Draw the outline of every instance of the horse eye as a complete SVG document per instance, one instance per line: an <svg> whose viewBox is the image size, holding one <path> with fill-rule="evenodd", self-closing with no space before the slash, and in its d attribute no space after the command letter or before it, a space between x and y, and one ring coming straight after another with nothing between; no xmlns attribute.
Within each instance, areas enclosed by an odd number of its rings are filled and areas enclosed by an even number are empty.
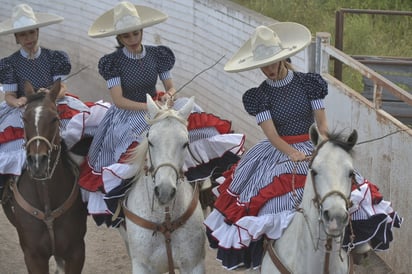
<svg viewBox="0 0 412 274"><path fill-rule="evenodd" d="M354 170L351 170L349 173L349 178L354 178L355 174Z"/></svg>
<svg viewBox="0 0 412 274"><path fill-rule="evenodd" d="M318 172L312 169L310 171L312 176L315 177L318 173Z"/></svg>
<svg viewBox="0 0 412 274"><path fill-rule="evenodd" d="M187 148L189 146L189 142L186 142L183 146L183 148Z"/></svg>
<svg viewBox="0 0 412 274"><path fill-rule="evenodd" d="M153 147L153 144L149 141L148 140L148 145L151 147Z"/></svg>

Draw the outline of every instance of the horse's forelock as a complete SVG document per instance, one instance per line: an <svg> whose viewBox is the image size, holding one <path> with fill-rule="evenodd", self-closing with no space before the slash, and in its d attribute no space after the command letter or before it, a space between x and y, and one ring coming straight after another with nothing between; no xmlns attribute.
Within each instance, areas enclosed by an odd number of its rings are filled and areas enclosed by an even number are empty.
<svg viewBox="0 0 412 274"><path fill-rule="evenodd" d="M328 140L328 142L330 142L335 145L341 148L347 152L349 153L352 152L353 146L354 145L348 142L346 136L341 132L332 132L327 134Z"/></svg>
<svg viewBox="0 0 412 274"><path fill-rule="evenodd" d="M177 111L176 111L173 109L167 109L163 110L164 109L160 110L156 117L155 117L152 119L146 119L148 124L151 125L152 125L163 119L168 118L173 118L185 125L187 124L187 120L184 119L178 116Z"/></svg>
<svg viewBox="0 0 412 274"><path fill-rule="evenodd" d="M46 92L38 92L27 96L27 102L28 104L35 101L42 100L46 97Z"/></svg>

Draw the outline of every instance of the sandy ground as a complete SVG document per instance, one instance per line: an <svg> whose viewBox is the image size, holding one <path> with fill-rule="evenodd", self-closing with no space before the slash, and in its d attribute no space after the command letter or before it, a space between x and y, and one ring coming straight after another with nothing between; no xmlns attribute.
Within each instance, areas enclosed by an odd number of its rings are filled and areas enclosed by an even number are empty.
<svg viewBox="0 0 412 274"><path fill-rule="evenodd" d="M120 235L116 229L108 228L104 226L96 226L93 220L89 216L88 223L88 230L86 236L86 259L83 273L88 274L96 274L105 273L118 274L126 274L131 273L131 264L124 245ZM2 209L0 209L0 274L27 274L24 262L23 255L19 245L17 233L13 226L9 223ZM206 269L207 273L222 274L233 273L224 270L214 258L215 252L207 248Z"/></svg>
<svg viewBox="0 0 412 274"><path fill-rule="evenodd" d="M120 235L116 229L107 228L104 226L97 227L93 221L89 216L88 223L88 230L86 236L86 259L83 273L88 274L113 273L114 274L126 274L131 273L131 265L122 240ZM18 242L17 232L14 228L8 221L4 213L1 208L0 217L0 274L26 274L27 272L24 264L23 255ZM365 262L363 267L355 267L356 273L362 274L363 273L368 274L372 273L379 274L395 273L385 266L377 255L373 254ZM232 272L224 270L215 259L215 251L211 250L207 247L206 258L206 273L220 274L237 273L244 273L241 271Z"/></svg>

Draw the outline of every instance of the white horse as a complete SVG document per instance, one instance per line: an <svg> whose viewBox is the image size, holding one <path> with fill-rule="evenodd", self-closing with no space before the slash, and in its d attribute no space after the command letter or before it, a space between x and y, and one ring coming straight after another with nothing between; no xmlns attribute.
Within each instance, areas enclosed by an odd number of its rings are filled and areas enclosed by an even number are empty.
<svg viewBox="0 0 412 274"><path fill-rule="evenodd" d="M187 126L187 119L193 107L194 101L192 97L179 111L158 107L149 96L147 96L148 115L150 127L147 134L147 138L138 146L132 156L132 164L136 165L137 171L134 182L126 197L123 207L126 218L127 245L132 262L133 274L174 273L174 269L179 269L180 274L200 274L205 273L205 233L203 223L203 213L198 202L199 195L197 187L193 188L184 178L182 169L189 142Z"/></svg>
<svg viewBox="0 0 412 274"><path fill-rule="evenodd" d="M291 273L295 274L318 273L351 273L353 264L347 252L341 248L344 232L350 220L348 209L351 205L349 200L354 172L353 162L350 153L357 140L357 133L355 129L346 140L339 140L338 136L329 136L329 140L321 140L320 136L313 126L310 130L311 141L316 145L316 150L312 157L301 204L291 223L280 238L274 242L269 242L261 266L261 273Z"/></svg>

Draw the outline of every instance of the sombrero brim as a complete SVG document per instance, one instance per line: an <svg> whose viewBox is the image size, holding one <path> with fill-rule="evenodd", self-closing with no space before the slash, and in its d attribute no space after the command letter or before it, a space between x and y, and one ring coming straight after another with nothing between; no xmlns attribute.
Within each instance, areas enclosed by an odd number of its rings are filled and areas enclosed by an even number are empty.
<svg viewBox="0 0 412 274"><path fill-rule="evenodd" d="M141 21L141 23L134 26L129 27L121 29L114 29L114 24L113 20L114 16L114 9L109 10L96 19L95 21L89 29L88 35L93 38L99 38L111 36L120 34L130 32L141 29L160 23L167 20L168 16L164 13L158 10L145 6L135 5L136 9L138 10Z"/></svg>
<svg viewBox="0 0 412 274"><path fill-rule="evenodd" d="M32 25L27 26L18 28L14 28L12 19L9 19L4 21L0 23L0 35L4 35L14 33L16 33L33 29L35 29L54 24L62 22L64 19L63 17L52 14L42 13L35 13L36 19L37 19L37 23Z"/></svg>
<svg viewBox="0 0 412 274"><path fill-rule="evenodd" d="M252 50L251 39L249 39L225 65L224 70L228 72L239 72L249 70L266 66L287 58L294 55L306 47L311 43L312 37L308 28L300 24L292 22L280 22L269 26L278 36L282 44L283 50L268 58L260 60L254 60Z"/></svg>

